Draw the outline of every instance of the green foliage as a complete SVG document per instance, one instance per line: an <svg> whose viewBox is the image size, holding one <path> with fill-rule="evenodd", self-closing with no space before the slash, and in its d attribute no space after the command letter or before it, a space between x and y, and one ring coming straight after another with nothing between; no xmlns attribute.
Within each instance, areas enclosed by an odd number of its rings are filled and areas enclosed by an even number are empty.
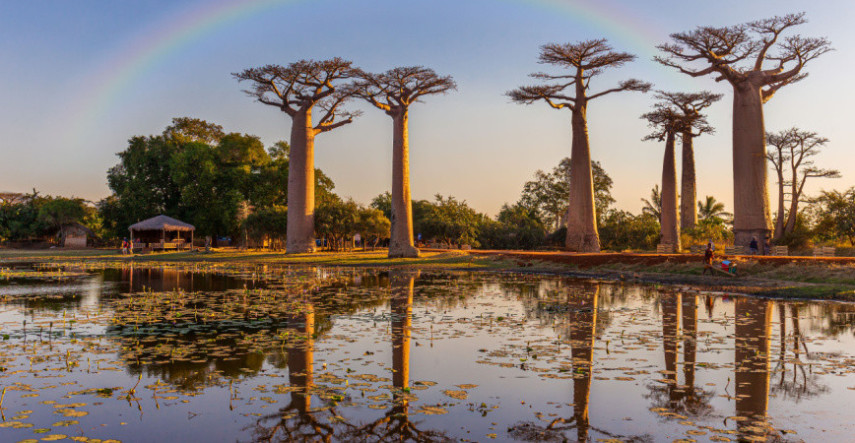
<svg viewBox="0 0 855 443"><path fill-rule="evenodd" d="M534 249L544 245L546 237L546 228L535 211L519 204L511 206L505 204L497 217L496 221L487 219L483 221L480 227L478 240L481 247L489 249Z"/></svg>
<svg viewBox="0 0 855 443"><path fill-rule="evenodd" d="M391 219L392 196L390 192L387 191L373 198L370 204L370 207L381 211L387 218ZM416 218L414 215L414 219Z"/></svg>
<svg viewBox="0 0 855 443"><path fill-rule="evenodd" d="M318 206L315 211L315 230L318 238L325 238L330 249L337 251L345 248L347 243L358 231L360 219L360 207L352 200L331 199Z"/></svg>
<svg viewBox="0 0 855 443"><path fill-rule="evenodd" d="M539 219L546 221L554 229L560 227L561 221L569 206L571 166L570 158L564 158L551 172L547 173L541 170L536 171L534 180L526 182L523 188L519 204L536 211ZM594 185L595 203L598 219L608 210L615 201L611 196L612 180L596 160L591 165Z"/></svg>
<svg viewBox="0 0 855 443"><path fill-rule="evenodd" d="M600 240L603 249L620 251L628 249L639 250L655 249L659 241L660 231L659 221L654 214L644 213L637 216L625 211L615 210L608 212L599 226Z"/></svg>
<svg viewBox="0 0 855 443"><path fill-rule="evenodd" d="M243 223L243 225L249 238L257 242L261 242L266 239L271 240L272 245L282 245L286 237L287 219L287 207L278 205L270 205L272 206L262 207L247 216Z"/></svg>
<svg viewBox="0 0 855 443"><path fill-rule="evenodd" d="M687 236L693 244L705 244L711 240L715 243L727 243L733 240L733 232L722 218L713 216L705 218L700 218L695 227L684 231L683 234Z"/></svg>
<svg viewBox="0 0 855 443"><path fill-rule="evenodd" d="M279 141L267 151L257 136L235 133L224 134L221 126L190 118L177 118L160 136L132 137L126 150L118 154L121 161L108 172L108 185L114 194L99 203L98 207L106 229L111 236L120 237L127 235L127 227L135 222L160 214L170 215L196 225L198 235L237 235L242 225L243 208L261 209L287 205L289 145ZM338 198L333 194L334 182L321 171L316 169L316 205L322 205ZM270 225L261 222L253 228ZM263 217L273 216L270 212ZM269 233L276 236L275 230Z"/></svg>
<svg viewBox="0 0 855 443"><path fill-rule="evenodd" d="M642 198L641 200L644 205L641 213L653 216L657 221L661 221L662 204L661 199L661 192L658 184L651 189L650 199L646 199Z"/></svg>
<svg viewBox="0 0 855 443"><path fill-rule="evenodd" d="M465 201L458 200L451 196L445 198L437 193L436 200L422 221L421 232L428 238L433 238L443 243L451 245L458 244L468 244L474 247L480 246L477 240L479 232L480 225L487 217L474 211Z"/></svg>
<svg viewBox="0 0 855 443"><path fill-rule="evenodd" d="M96 209L80 198L70 198L46 196L41 196L35 190L30 194L25 195L15 201L0 203L0 241L42 240L53 237L66 225L73 223L80 223L96 232L100 232L102 223Z"/></svg>
<svg viewBox="0 0 855 443"><path fill-rule="evenodd" d="M719 202L712 196L706 196L704 201L698 201L698 217L699 221L710 221L730 224L733 216L731 213L725 211L725 207L723 203Z"/></svg>
<svg viewBox="0 0 855 443"><path fill-rule="evenodd" d="M835 241L842 238L847 239L851 246L855 246L855 186L845 191L823 191L818 198L814 199L811 206L811 212L815 214L815 231L819 241Z"/></svg>
<svg viewBox="0 0 855 443"><path fill-rule="evenodd" d="M382 211L374 208L360 208L357 229L361 235L365 244L371 244L374 248L380 240L390 237L391 221Z"/></svg>

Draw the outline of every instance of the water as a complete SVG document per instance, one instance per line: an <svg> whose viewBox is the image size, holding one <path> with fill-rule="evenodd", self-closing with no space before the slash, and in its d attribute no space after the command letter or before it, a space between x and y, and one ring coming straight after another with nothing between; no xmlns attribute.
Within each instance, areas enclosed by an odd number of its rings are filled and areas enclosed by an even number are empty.
<svg viewBox="0 0 855 443"><path fill-rule="evenodd" d="M103 269L82 265L54 269L23 264L0 274L0 386L5 388L0 420L0 442L51 439L145 441L342 441L433 440L624 441L849 441L853 430L855 305L829 302L783 302L649 286L583 281L549 276L400 270L217 266Z"/></svg>

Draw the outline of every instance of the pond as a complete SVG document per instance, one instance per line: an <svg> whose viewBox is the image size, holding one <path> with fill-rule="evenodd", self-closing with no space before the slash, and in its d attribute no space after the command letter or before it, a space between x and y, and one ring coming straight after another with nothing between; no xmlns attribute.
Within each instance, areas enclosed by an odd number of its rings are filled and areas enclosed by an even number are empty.
<svg viewBox="0 0 855 443"><path fill-rule="evenodd" d="M70 440L77 441L504 441L847 441L853 432L851 403L855 400L855 305L829 302L790 302L700 292L685 288L581 280L545 275L300 267L204 265L107 268L82 264L53 267L30 264L5 265L0 274L0 442Z"/></svg>

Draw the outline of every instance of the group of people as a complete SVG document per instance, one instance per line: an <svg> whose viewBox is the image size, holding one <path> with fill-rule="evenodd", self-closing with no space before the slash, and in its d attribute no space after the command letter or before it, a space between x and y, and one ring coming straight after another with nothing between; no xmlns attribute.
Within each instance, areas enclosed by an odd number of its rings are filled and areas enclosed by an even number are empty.
<svg viewBox="0 0 855 443"><path fill-rule="evenodd" d="M122 240L121 247L121 254L124 255L133 255L133 243L129 239L125 238Z"/></svg>
<svg viewBox="0 0 855 443"><path fill-rule="evenodd" d="M704 276L709 270L709 274L714 274L715 269L713 266L713 261L715 254L715 246L711 239L706 246L704 257L704 267L703 272ZM721 271L736 275L737 271L737 263L732 260L721 260Z"/></svg>

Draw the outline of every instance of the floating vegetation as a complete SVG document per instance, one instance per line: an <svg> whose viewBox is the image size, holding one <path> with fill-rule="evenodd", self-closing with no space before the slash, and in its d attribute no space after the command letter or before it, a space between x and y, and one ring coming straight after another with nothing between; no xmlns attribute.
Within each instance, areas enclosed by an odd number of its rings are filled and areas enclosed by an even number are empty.
<svg viewBox="0 0 855 443"><path fill-rule="evenodd" d="M392 437L416 440L665 440L756 441L796 439L845 439L850 412L823 406L847 402L855 389L853 346L855 306L837 303L791 303L529 275L428 272L401 270L185 264L151 267L108 268L76 262L68 269L33 267L21 271L33 287L54 288L55 276L64 273L97 282L100 292L54 294L50 290L9 293L0 303L0 441L119 441L176 439L286 441L381 441Z"/></svg>

